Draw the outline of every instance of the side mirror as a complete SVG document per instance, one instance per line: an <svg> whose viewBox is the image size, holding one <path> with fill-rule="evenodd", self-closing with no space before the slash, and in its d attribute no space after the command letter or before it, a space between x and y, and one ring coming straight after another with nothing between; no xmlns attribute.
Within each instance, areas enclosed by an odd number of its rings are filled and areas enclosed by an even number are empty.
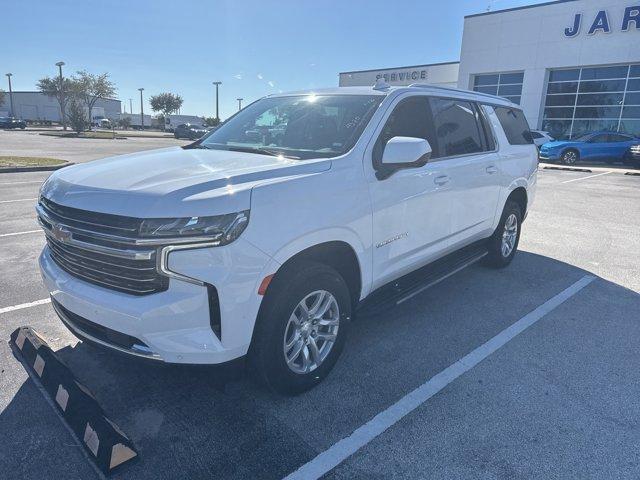
<svg viewBox="0 0 640 480"><path fill-rule="evenodd" d="M416 166L421 166L427 163L432 153L432 149L428 141L420 138L396 136L390 139L385 145L381 162L383 166L395 167L395 169Z"/></svg>

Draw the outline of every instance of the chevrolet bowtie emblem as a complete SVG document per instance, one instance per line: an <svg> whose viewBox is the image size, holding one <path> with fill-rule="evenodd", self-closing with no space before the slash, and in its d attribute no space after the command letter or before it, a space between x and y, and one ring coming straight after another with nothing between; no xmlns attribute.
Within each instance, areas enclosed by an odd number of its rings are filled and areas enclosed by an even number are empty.
<svg viewBox="0 0 640 480"><path fill-rule="evenodd" d="M64 243L71 239L72 235L70 231L63 226L58 225L54 225L51 231L52 235L54 239L60 242Z"/></svg>

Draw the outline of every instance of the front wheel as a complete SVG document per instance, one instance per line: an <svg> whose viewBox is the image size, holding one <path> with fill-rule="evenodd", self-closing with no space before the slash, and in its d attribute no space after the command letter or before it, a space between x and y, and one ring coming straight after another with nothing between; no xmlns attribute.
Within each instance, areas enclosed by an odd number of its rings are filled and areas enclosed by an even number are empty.
<svg viewBox="0 0 640 480"><path fill-rule="evenodd" d="M277 275L269 286L257 322L249 355L249 366L258 379L276 392L288 395L295 395L310 389L322 381L333 368L343 348L351 315L351 297L345 281L334 269L319 263L306 261L297 263Z"/></svg>
<svg viewBox="0 0 640 480"><path fill-rule="evenodd" d="M579 152L573 149L571 149L564 152L561 157L561 162L566 165L572 165L578 162L579 158Z"/></svg>
<svg viewBox="0 0 640 480"><path fill-rule="evenodd" d="M488 252L485 263L489 266L495 268L503 268L510 264L514 257L518 247L521 228L522 217L522 213L518 204L510 200L506 204L499 223L493 235L489 238L487 246Z"/></svg>

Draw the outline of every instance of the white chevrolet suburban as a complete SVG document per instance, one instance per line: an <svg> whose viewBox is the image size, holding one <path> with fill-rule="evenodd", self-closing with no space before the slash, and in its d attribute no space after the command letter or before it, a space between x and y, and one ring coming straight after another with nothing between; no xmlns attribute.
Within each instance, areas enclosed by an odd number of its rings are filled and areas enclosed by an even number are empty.
<svg viewBox="0 0 640 480"><path fill-rule="evenodd" d="M521 227L533 199L536 182L537 152L521 109L503 98L461 90L423 85L393 88L379 83L374 88L354 87L275 95L257 100L192 145L137 153L76 165L55 172L42 186L36 212L48 240L38 262L53 305L62 321L79 339L133 356L169 363L218 364L245 356L252 372L275 391L292 394L311 388L327 375L341 353L355 308L371 301L401 303L441 279L480 259L493 268L509 265L517 249Z"/></svg>

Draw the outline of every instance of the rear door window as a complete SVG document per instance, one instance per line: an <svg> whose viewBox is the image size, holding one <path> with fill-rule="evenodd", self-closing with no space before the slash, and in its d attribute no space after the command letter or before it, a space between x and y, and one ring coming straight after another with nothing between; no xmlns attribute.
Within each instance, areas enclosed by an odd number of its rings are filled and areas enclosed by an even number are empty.
<svg viewBox="0 0 640 480"><path fill-rule="evenodd" d="M462 100L431 97L430 102L436 136L438 144L438 156L445 157L478 153L484 151L486 142L477 110L472 103Z"/></svg>
<svg viewBox="0 0 640 480"><path fill-rule="evenodd" d="M494 107L496 114L508 140L511 145L521 145L532 144L533 140L530 132L530 128L522 110L508 107Z"/></svg>

